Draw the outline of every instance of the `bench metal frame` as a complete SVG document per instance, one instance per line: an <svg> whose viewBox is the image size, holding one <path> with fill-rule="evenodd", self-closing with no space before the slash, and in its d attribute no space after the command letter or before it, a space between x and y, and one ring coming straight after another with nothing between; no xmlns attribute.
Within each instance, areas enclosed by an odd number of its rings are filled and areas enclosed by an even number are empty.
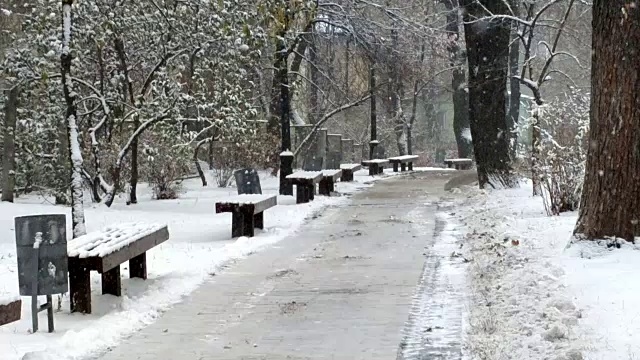
<svg viewBox="0 0 640 360"><path fill-rule="evenodd" d="M90 271L96 271L102 274L102 293L121 296L121 284L120 265L129 260L129 270L130 278L136 278L147 279L147 273L146 252L169 239L168 226L164 227L131 243L113 252L102 257L98 256L82 258L76 256L68 258L70 297L71 312L80 312L90 314L92 310L91 305L91 288Z"/></svg>
<svg viewBox="0 0 640 360"><path fill-rule="evenodd" d="M274 195L257 202L250 203L228 202L222 202L216 203L216 213L224 213L228 212L232 213L232 237L240 237L242 236L251 237L255 236L255 228L264 229L264 211L277 205L277 196Z"/></svg>

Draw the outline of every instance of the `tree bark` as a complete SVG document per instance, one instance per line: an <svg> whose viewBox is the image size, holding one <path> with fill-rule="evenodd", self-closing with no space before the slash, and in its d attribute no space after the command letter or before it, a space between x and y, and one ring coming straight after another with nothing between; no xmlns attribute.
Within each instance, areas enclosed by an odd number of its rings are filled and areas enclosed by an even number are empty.
<svg viewBox="0 0 640 360"><path fill-rule="evenodd" d="M508 14L508 9L504 0L483 0L478 2L473 0L464 0L465 10L464 20L469 72L469 115L480 188L490 186L496 188L518 186L512 170L509 149L509 129L506 119L506 90L510 32L509 23L500 19L490 18L490 14Z"/></svg>
<svg viewBox="0 0 640 360"><path fill-rule="evenodd" d="M7 91L5 107L5 120L3 131L3 147L2 170L2 190L1 201L6 202L14 202L16 161L15 156L15 134L17 119L17 108L19 104L19 86L15 86Z"/></svg>
<svg viewBox="0 0 640 360"><path fill-rule="evenodd" d="M69 154L69 161L71 164L71 177L70 181L71 187L72 226L73 238L86 234L83 200L83 185L82 170L83 162L78 135L76 98L76 94L72 87L71 73L72 57L70 50L71 42L72 20L72 10L73 0L62 0L62 35L61 70L64 97L67 106L65 116L65 120L67 127Z"/></svg>
<svg viewBox="0 0 640 360"><path fill-rule="evenodd" d="M459 13L459 7L458 0L441 0L444 4L447 10L447 23L446 30L449 34L449 42L448 46L450 66L454 69L452 75L452 99L454 111L453 127L458 151L459 158L473 158L473 145L471 140L465 134L470 129L469 116L469 103L466 82L466 74L464 69L466 57L463 50L459 45L461 21Z"/></svg>
<svg viewBox="0 0 640 360"><path fill-rule="evenodd" d="M521 92L520 89L520 80L514 78L519 75L520 43L520 41L517 35L518 27L517 23L513 21L511 28L511 40L509 58L510 80L509 79L510 89L509 104L508 125L510 129L510 154L512 158L515 158L517 146L517 136L516 127L519 121ZM517 12L517 6L512 3L512 9Z"/></svg>
<svg viewBox="0 0 640 360"><path fill-rule="evenodd" d="M376 92L376 80L375 63L372 59L369 70L369 81L370 103L370 144L369 159L374 159L378 143L377 136L377 125Z"/></svg>
<svg viewBox="0 0 640 360"><path fill-rule="evenodd" d="M203 188L204 187L208 186L208 185L205 174L200 164L199 155L199 151L201 147L201 144L198 144L194 150L193 160L197 171L202 183Z"/></svg>
<svg viewBox="0 0 640 360"><path fill-rule="evenodd" d="M591 103L589 145L584 186L578 220L575 233L589 239L599 239L607 237L617 237L632 241L639 235L640 203L640 99L638 92L640 84L640 11L625 0L593 0L592 38Z"/></svg>

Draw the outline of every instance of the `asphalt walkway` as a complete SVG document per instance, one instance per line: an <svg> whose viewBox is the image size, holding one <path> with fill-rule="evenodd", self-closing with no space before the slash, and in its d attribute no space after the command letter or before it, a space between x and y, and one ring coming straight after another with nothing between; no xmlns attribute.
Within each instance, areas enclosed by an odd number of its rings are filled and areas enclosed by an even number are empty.
<svg viewBox="0 0 640 360"><path fill-rule="evenodd" d="M434 236L443 226L436 227L438 206L451 172L444 173L415 173L383 180L368 190L355 194L347 206L326 209L316 218L310 221L295 235L280 242L276 245L229 266L151 325L102 356L102 360L308 359L459 359L459 343L455 339L459 327L453 328L453 338L444 349L438 343L437 356L428 348L433 342L423 339L413 343L414 349L406 351L411 335L422 326L411 310L418 309L430 285L431 278L440 262L430 264L428 259L434 244ZM432 332L443 327L430 327L419 332Z"/></svg>

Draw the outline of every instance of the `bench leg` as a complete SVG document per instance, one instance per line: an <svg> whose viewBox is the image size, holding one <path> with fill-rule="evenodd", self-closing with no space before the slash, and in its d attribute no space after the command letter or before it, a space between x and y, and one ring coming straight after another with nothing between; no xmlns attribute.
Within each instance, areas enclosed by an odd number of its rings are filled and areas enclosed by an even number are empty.
<svg viewBox="0 0 640 360"><path fill-rule="evenodd" d="M260 213L254 215L254 224L255 228L262 229L264 229L264 212L260 212Z"/></svg>
<svg viewBox="0 0 640 360"><path fill-rule="evenodd" d="M306 186L307 188L307 196L308 194L307 200L309 201L313 201L315 198L315 184L313 184Z"/></svg>
<svg viewBox="0 0 640 360"><path fill-rule="evenodd" d="M393 164L393 172L398 172L398 164L399 163L395 162ZM402 164L403 170L404 172L404 164Z"/></svg>
<svg viewBox="0 0 640 360"><path fill-rule="evenodd" d="M305 203L309 201L306 200L306 187L301 185L296 185L296 203L299 204Z"/></svg>
<svg viewBox="0 0 640 360"><path fill-rule="evenodd" d="M78 263L77 258L70 257L68 262L69 272L70 302L70 312L79 312L89 314L91 313L91 292L90 271L85 267L79 264Z"/></svg>
<svg viewBox="0 0 640 360"><path fill-rule="evenodd" d="M377 167L377 174L383 174L384 172L384 166L381 166L381 165Z"/></svg>
<svg viewBox="0 0 640 360"><path fill-rule="evenodd" d="M232 238L243 236L243 230L244 216L242 212L238 211L234 211L233 213L232 211Z"/></svg>
<svg viewBox="0 0 640 360"><path fill-rule="evenodd" d="M129 270L130 278L140 278L146 280L147 278L147 271L146 252L145 252L129 260Z"/></svg>
<svg viewBox="0 0 640 360"><path fill-rule="evenodd" d="M335 183L332 177L329 181L328 188L329 186L329 193L328 195L332 194L331 193L331 192L335 192Z"/></svg>
<svg viewBox="0 0 640 360"><path fill-rule="evenodd" d="M326 178L324 178L320 181L319 186L319 193L320 195L329 196L330 194L330 180Z"/></svg>
<svg viewBox="0 0 640 360"><path fill-rule="evenodd" d="M369 167L369 175L372 176L377 175L378 173L378 165L376 164L370 164Z"/></svg>
<svg viewBox="0 0 640 360"><path fill-rule="evenodd" d="M413 164L414 163L410 162L408 164L408 169L409 171L413 171Z"/></svg>
<svg viewBox="0 0 640 360"><path fill-rule="evenodd" d="M408 164L404 163L401 163L401 171L404 172L406 171L406 165Z"/></svg>
<svg viewBox="0 0 640 360"><path fill-rule="evenodd" d="M120 266L118 265L112 269L103 273L102 274L102 294L109 294L117 296L121 296L121 283Z"/></svg>
<svg viewBox="0 0 640 360"><path fill-rule="evenodd" d="M251 213L247 212L243 212L242 236L251 237L255 236L254 228L255 230L255 220L254 215L252 210Z"/></svg>
<svg viewBox="0 0 640 360"><path fill-rule="evenodd" d="M343 170L342 177L342 181L345 182L349 182L353 181L354 177L353 172L349 170Z"/></svg>

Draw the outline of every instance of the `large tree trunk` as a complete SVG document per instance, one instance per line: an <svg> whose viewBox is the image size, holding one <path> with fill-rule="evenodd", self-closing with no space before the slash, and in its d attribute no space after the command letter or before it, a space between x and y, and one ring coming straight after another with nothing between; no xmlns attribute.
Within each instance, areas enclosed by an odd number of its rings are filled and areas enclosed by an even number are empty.
<svg viewBox="0 0 640 360"><path fill-rule="evenodd" d="M16 128L19 87L15 86L7 91L5 107L5 120L3 132L3 147L2 170L2 190L1 201L10 202L14 202L16 164L15 157L15 132Z"/></svg>
<svg viewBox="0 0 640 360"><path fill-rule="evenodd" d="M592 66L590 128L589 146L584 186L579 216L575 232L589 239L595 239L607 237L618 237L631 241L640 234L640 150L640 97L638 93L640 86L640 11L625 0L593 0Z"/></svg>
<svg viewBox="0 0 640 360"><path fill-rule="evenodd" d="M62 38L61 69L63 89L64 96L67 107L65 116L66 116L69 152L69 160L72 166L71 177L70 181L71 187L72 225L73 237L75 238L86 234L83 200L83 184L82 171L83 161L78 136L76 99L76 95L72 88L71 73L72 56L70 51L72 24L72 10L73 0L62 0Z"/></svg>
<svg viewBox="0 0 640 360"><path fill-rule="evenodd" d="M461 21L459 13L459 9L458 0L441 0L447 8L447 23L446 30L449 34L449 41L448 46L450 66L454 68L452 75L452 97L454 112L453 126L458 152L460 158L473 158L473 145L470 138L469 107L465 68L464 70L466 58L463 50L459 45Z"/></svg>
<svg viewBox="0 0 640 360"><path fill-rule="evenodd" d="M467 48L469 72L469 115L480 188L488 186L496 188L518 186L512 170L509 149L509 129L506 119L506 92L510 31L509 23L499 19L489 18L490 14L508 14L508 8L503 0L484 0L477 2L473 0L464 0L465 8L465 33Z"/></svg>

